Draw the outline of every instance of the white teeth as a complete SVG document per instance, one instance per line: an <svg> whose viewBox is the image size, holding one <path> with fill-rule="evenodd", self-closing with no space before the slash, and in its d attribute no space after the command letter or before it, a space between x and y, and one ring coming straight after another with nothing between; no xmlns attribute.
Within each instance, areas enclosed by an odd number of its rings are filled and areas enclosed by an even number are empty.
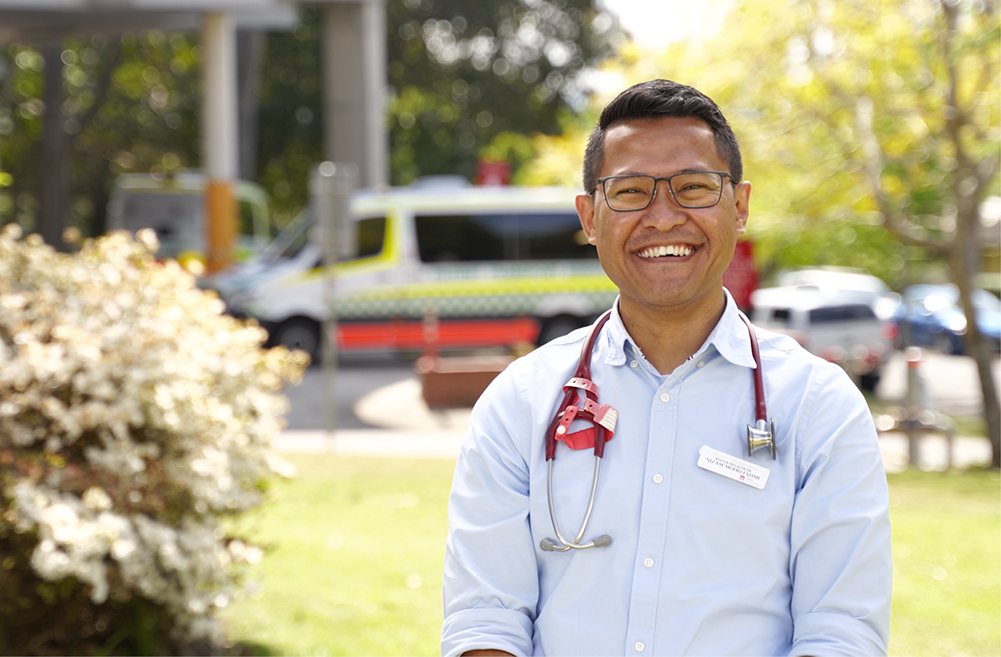
<svg viewBox="0 0 1001 657"><path fill-rule="evenodd" d="M691 246L685 245L671 245L667 246L650 247L639 252L639 256L645 258L651 258L667 256L686 256L691 254L694 250Z"/></svg>

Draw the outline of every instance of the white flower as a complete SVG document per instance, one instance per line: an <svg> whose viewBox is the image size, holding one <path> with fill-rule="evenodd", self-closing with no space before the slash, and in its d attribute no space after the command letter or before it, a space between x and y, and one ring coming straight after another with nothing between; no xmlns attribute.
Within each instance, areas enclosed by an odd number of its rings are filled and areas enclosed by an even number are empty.
<svg viewBox="0 0 1001 657"><path fill-rule="evenodd" d="M48 470L40 481L12 478L2 491L12 505L0 520L21 532L36 532L39 541L29 557L36 574L52 582L70 576L88 585L91 600L100 604L112 594L112 585L126 588L118 593L144 596L171 612L185 638L219 638L219 627L208 615L213 608L226 605L235 593L236 565L260 562L260 549L226 539L218 524L219 516L248 509L261 502L260 479L276 474L291 475L294 471L269 450L288 405L280 393L282 382L299 380L305 363L283 349L261 351L262 329L222 316L222 302L196 289L194 279L173 262L162 264L154 261L155 235L144 232L137 242L122 232L88 243L75 255L58 254L33 235L21 241L16 224L0 229L0 447L42 456ZM70 465L92 482L84 490L60 488L80 479L67 474ZM58 460L83 453L64 470Z"/></svg>
<svg viewBox="0 0 1001 657"><path fill-rule="evenodd" d="M103 489L95 486L87 489L82 496L82 500L85 506L94 511L105 511L111 508L112 504L112 500Z"/></svg>

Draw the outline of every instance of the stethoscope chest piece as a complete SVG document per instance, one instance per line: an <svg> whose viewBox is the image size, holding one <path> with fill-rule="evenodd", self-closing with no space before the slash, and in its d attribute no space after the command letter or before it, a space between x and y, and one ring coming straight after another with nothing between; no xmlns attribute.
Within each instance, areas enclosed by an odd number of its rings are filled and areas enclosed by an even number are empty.
<svg viewBox="0 0 1001 657"><path fill-rule="evenodd" d="M752 372L754 387L755 409L755 426L747 425L747 434L748 456L752 456L755 450L767 446L774 461L776 457L775 430L774 420L768 420L765 399L761 359L753 326L741 312L739 316L748 329L751 351L755 366Z"/></svg>
<svg viewBox="0 0 1001 657"><path fill-rule="evenodd" d="M748 424L747 429L748 456L752 456L757 449L764 447L768 447L772 458L776 460L775 430L774 419L767 422L763 419L758 419L755 426Z"/></svg>

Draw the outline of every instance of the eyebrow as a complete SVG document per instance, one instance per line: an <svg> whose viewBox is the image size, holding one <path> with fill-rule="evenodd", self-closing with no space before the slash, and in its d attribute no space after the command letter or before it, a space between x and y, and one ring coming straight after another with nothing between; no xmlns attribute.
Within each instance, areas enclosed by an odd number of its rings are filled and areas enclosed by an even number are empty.
<svg viewBox="0 0 1001 657"><path fill-rule="evenodd" d="M711 172L721 172L714 169L692 168L684 168L666 176L654 176L653 174L636 171L630 171L616 174L612 174L608 176L600 176L603 178L629 176L645 176L657 178L667 178L676 175L688 173ZM723 171L720 173L727 173L729 172Z"/></svg>

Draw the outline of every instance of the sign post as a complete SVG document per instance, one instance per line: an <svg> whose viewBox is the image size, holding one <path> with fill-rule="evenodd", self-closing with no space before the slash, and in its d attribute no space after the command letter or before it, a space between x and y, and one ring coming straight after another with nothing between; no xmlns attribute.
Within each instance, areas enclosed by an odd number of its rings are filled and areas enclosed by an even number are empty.
<svg viewBox="0 0 1001 657"><path fill-rule="evenodd" d="M353 255L355 241L353 237L350 216L350 198L358 180L358 168L352 164L336 164L325 160L313 170L311 177L311 197L315 223L316 237L321 245L324 275L323 292L325 310L321 339L322 363L324 372L325 428L328 446L332 448L336 421L336 376L337 352L335 302L336 284L334 269L336 263Z"/></svg>

